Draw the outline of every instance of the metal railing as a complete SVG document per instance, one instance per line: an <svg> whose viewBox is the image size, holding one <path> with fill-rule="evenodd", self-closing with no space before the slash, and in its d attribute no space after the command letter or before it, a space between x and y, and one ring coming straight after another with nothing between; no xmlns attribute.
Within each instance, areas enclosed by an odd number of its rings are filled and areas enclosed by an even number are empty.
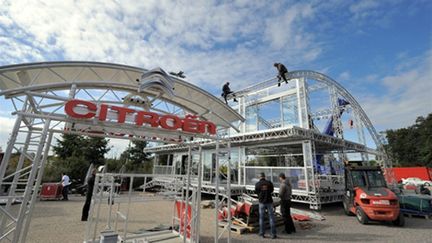
<svg viewBox="0 0 432 243"><path fill-rule="evenodd" d="M174 174L174 168L173 166L163 165L154 165L153 170L153 174L158 175L170 175Z"/></svg>

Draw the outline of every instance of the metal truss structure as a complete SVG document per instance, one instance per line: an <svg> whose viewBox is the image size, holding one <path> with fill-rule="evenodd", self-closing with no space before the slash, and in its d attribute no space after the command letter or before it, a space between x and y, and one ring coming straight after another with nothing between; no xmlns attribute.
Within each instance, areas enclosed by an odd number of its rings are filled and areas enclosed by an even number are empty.
<svg viewBox="0 0 432 243"><path fill-rule="evenodd" d="M94 200L92 200L92 209L86 229L86 234L84 242L99 242L98 231L98 227L103 223L105 231L118 235L120 242L136 242L133 240L145 240L151 242L154 237L161 237L165 236L171 239L175 236L179 238L178 242L199 242L200 206L200 184L193 186L187 182L189 175L171 177L171 183L165 183L162 185L161 192L155 195L151 193L146 193L146 190L156 185L154 182L158 179L156 175L138 174L127 174L123 173L119 174L105 173L96 175L94 191ZM173 213L171 221L171 226L172 230L165 230L157 232L146 232L139 234L133 234L128 231L128 225L131 214L131 208L132 204L149 202L150 201L168 201L172 201ZM129 187L127 194L119 194L118 186L117 182L123 180L128 181ZM100 217L101 209L108 201L108 216L106 222L102 221ZM141 179L144 183L140 190L136 191L133 189L134 181ZM181 214L176 214L177 210Z"/></svg>
<svg viewBox="0 0 432 243"><path fill-rule="evenodd" d="M215 135L207 133L193 133L181 130L169 130L147 125L138 125L126 114L122 124L119 124L120 110L116 116L118 120L111 118L109 114L106 120L72 118L65 113L65 104L73 99L84 100L96 105L117 106L130 111L141 111L180 116L192 116L199 121L211 121L219 128L229 128L233 122L243 119L240 115L215 97L205 91L182 80L167 75L160 69L150 72L140 68L114 64L89 62L57 62L53 63L43 63L25 64L0 67L0 94L11 101L14 109L12 113L16 119L0 168L0 187L5 193L0 196L0 200L7 202L0 207L0 242L25 242L35 204L54 135L65 133L99 137L181 144L192 140L197 141L201 139L223 141ZM195 191L191 196L182 198L185 205L191 204L195 214L194 220L188 223L193 229L193 238L187 237L183 241L199 242L199 202L200 174L195 180L189 172L185 179L184 192ZM99 176L96 192L103 197L102 191L115 175L105 174ZM170 82L174 91L166 93L160 86ZM11 163L12 154L19 154L18 164ZM143 175L118 175L125 177L139 177ZM86 234L94 240L95 232ZM198 181L198 185L192 185L191 181ZM215 240L219 235L216 227ZM189 144L189 154L193 148ZM229 179L227 183L229 189Z"/></svg>
<svg viewBox="0 0 432 243"><path fill-rule="evenodd" d="M262 126L262 129L246 130L246 122L236 123L240 132L230 131L221 131L219 135L230 141L232 147L245 148L254 148L260 146L274 146L281 145L289 147L297 154L302 154L304 164L300 167L261 167L245 165L244 159L238 161L239 171L239 178L244 178L237 182L239 186L245 186L247 191L253 194L253 187L245 180L250 177L260 169L273 177L281 172L287 173L293 170L301 170L305 185L303 189L293 190L293 201L308 203L312 209L319 209L322 204L340 201L344 192L342 187L343 183L343 174L330 175L331 180L318 173L316 166L318 155L329 153L337 155L337 160L346 164L348 153L358 153L365 164L369 163L369 156L374 156L381 161L383 167L391 167L391 163L388 159L384 150L382 137L377 133L370 120L360 105L350 93L338 83L326 75L312 71L293 71L286 75L289 80L288 88L277 87L278 81L274 78L235 92L238 103L233 104L233 108L247 119L248 109L252 110L256 118L256 127ZM295 106L298 111L298 123L294 125L286 125L277 120L267 120L259 114L259 106L267 104L275 100L282 100L287 96L295 97ZM351 113L356 126L357 142L346 138L341 116L344 111ZM178 153L184 153L187 149L187 144L179 145L173 144L148 148L146 152L152 152L157 154ZM316 92L326 92L330 102L330 106L326 108L312 111L310 95ZM332 119L332 127L333 135L325 134L314 125L313 120ZM196 142L200 144L204 150L212 150L216 147L215 143L204 139ZM364 131L367 131L377 148L370 148ZM331 184L330 189L323 190L321 187L323 183ZM340 100L346 101L342 105ZM155 162L155 167L159 166ZM174 174L174 170L169 171Z"/></svg>

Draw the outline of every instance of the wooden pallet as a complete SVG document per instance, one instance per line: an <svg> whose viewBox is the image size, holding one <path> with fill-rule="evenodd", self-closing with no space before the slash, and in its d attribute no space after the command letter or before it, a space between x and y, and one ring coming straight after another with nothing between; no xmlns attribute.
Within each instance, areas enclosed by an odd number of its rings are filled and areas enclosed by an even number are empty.
<svg viewBox="0 0 432 243"><path fill-rule="evenodd" d="M246 227L238 225L232 224L231 225L231 232L238 234L243 234L247 232L249 230ZM219 227L223 228L227 226L227 222L219 222Z"/></svg>
<svg viewBox="0 0 432 243"><path fill-rule="evenodd" d="M415 210L407 209L401 209L401 213L402 213L408 217L410 218L413 217L420 217L428 219L432 219L432 213L428 212L423 212Z"/></svg>
<svg viewBox="0 0 432 243"><path fill-rule="evenodd" d="M255 222L257 223L250 224L247 226L245 227L247 228L249 232L258 232L259 230L259 222ZM284 225L283 219L281 218L276 218L275 221L275 226L278 227L282 225ZM264 224L266 225L266 229L270 229L270 223L267 221L265 221Z"/></svg>
<svg viewBox="0 0 432 243"><path fill-rule="evenodd" d="M432 214L418 213L407 212L403 212L404 215L410 218L415 217L419 217L427 219L431 219L432 221Z"/></svg>

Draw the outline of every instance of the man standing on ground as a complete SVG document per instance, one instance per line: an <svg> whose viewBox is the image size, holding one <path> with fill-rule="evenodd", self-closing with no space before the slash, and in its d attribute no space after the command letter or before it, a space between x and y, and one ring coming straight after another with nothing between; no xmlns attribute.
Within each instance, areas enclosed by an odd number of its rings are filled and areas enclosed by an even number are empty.
<svg viewBox="0 0 432 243"><path fill-rule="evenodd" d="M89 210L90 208L93 191L95 181L96 169L95 167L92 171L92 173L90 176L87 180L87 186L86 199L82 212L82 216L81 221L87 221L88 217Z"/></svg>
<svg viewBox="0 0 432 243"><path fill-rule="evenodd" d="M68 176L64 173L62 173L62 177L61 182L63 188L62 189L63 200L67 201L68 199L68 195L69 187L71 183L70 184L70 180L69 176Z"/></svg>
<svg viewBox="0 0 432 243"><path fill-rule="evenodd" d="M281 63L274 63L274 67L276 67L278 71L278 77L277 75L278 81L278 87L280 87L281 77L287 84L288 82L285 76L288 72L287 68Z"/></svg>
<svg viewBox="0 0 432 243"><path fill-rule="evenodd" d="M255 186L255 190L258 196L259 200L259 222L260 228L259 235L265 239L265 227L264 222L265 210L267 210L269 218L271 229L271 236L273 240L277 237L276 234L275 220L273 207L273 203L272 194L274 190L273 183L265 179L265 174L261 172L259 182L257 182Z"/></svg>
<svg viewBox="0 0 432 243"><path fill-rule="evenodd" d="M289 234L297 232L296 231L290 212L291 202L292 187L289 181L286 177L284 173L280 173L279 178L280 183L279 196L281 200L281 212L284 222L285 228L285 232Z"/></svg>
<svg viewBox="0 0 432 243"><path fill-rule="evenodd" d="M227 82L223 85L222 92L223 90L222 96L224 99L226 103L227 104L228 104L227 99L227 97L229 94L233 94L234 100L234 102L237 102L237 100L236 100L234 92L231 91L229 85L231 83Z"/></svg>

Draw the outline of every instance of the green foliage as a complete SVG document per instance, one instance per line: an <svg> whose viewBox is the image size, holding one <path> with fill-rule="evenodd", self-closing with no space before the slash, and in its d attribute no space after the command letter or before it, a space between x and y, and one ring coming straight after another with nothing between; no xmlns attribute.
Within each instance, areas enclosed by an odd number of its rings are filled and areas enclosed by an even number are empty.
<svg viewBox="0 0 432 243"><path fill-rule="evenodd" d="M98 165L104 164L104 156L110 149L108 145L109 140L104 138L96 137L85 137L80 135L62 134L62 140L57 139L57 145L53 146L53 150L58 157L62 159L66 159L72 157L82 157L91 163Z"/></svg>
<svg viewBox="0 0 432 243"><path fill-rule="evenodd" d="M142 141L134 140L132 142L132 146L130 146L121 154L120 159L121 163L125 165L126 172L141 173L152 173L152 167L153 163L149 158L149 154L143 152L144 148L148 145L146 141Z"/></svg>
<svg viewBox="0 0 432 243"><path fill-rule="evenodd" d="M388 144L387 148L391 157L398 166L427 166L432 167L432 113L425 118L423 117L418 117L415 124L409 127L395 130L388 130L387 133Z"/></svg>
<svg viewBox="0 0 432 243"><path fill-rule="evenodd" d="M98 165L104 164L105 160L104 156L110 149L108 146L108 140L104 138L94 137L86 137L78 135L63 134L61 140L57 139L57 145L53 146L53 150L56 156L49 158L44 175L44 181L60 181L61 173L63 172L69 175L73 179L78 179L83 180L86 174L87 170L91 163Z"/></svg>
<svg viewBox="0 0 432 243"><path fill-rule="evenodd" d="M69 175L73 179L79 179L83 180L90 164L100 165L105 164L108 172L119 172L124 165L125 172L136 173L151 173L153 163L149 158L149 154L143 152L143 149L147 146L147 142L143 141L132 141L132 143L121 155L119 159L113 158L105 160L104 156L110 149L108 146L108 140L103 138L64 134L60 140L57 140L57 145L52 146L56 156L50 157L48 160L44 175L44 181L60 181L61 173L64 172Z"/></svg>

